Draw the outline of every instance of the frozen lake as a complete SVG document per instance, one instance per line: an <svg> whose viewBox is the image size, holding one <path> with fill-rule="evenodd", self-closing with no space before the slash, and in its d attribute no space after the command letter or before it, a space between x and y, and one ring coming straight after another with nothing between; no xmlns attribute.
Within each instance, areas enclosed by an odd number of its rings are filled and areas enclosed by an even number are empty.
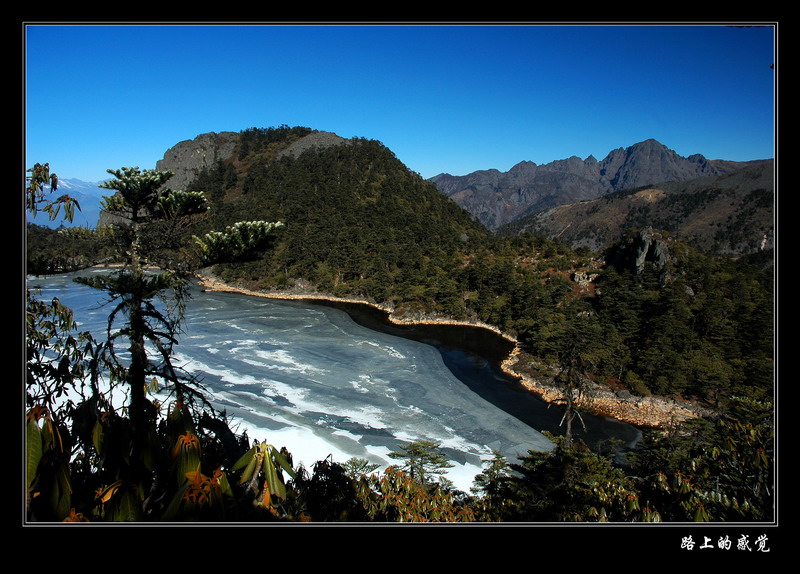
<svg viewBox="0 0 800 574"><path fill-rule="evenodd" d="M386 455L406 442L418 439L437 441L454 465L445 476L465 492L495 450L512 459L529 451L552 449L552 443L538 431L544 429L557 432L561 414L516 387L487 360L453 346L436 346L361 325L342 309L293 301L284 301L220 292L202 292L195 287L186 310L184 328L173 362L201 380L214 407L226 411L251 438L288 448L296 462L310 469L313 463L330 455L339 463L356 456L381 464L381 469L396 462ZM40 298L58 297L73 310L82 330L90 330L98 339L103 333L108 310L98 305L104 293L73 283L74 274L31 279L28 285L42 287ZM638 438L634 428L599 418L590 426L595 440L614 435L628 442Z"/></svg>

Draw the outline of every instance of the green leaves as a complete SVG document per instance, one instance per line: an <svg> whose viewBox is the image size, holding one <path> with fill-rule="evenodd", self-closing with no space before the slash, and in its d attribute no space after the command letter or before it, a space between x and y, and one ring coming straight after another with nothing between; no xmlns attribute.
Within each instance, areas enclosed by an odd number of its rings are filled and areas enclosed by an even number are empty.
<svg viewBox="0 0 800 574"><path fill-rule="evenodd" d="M200 442L198 437L189 431L179 437L172 451L172 456L175 463L177 480L179 485L183 483L187 474L196 471L200 465Z"/></svg>
<svg viewBox="0 0 800 574"><path fill-rule="evenodd" d="M26 429L26 487L29 492L36 477L38 467L42 456L42 439L40 427L33 417L29 417Z"/></svg>
<svg viewBox="0 0 800 574"><path fill-rule="evenodd" d="M446 490L437 484L421 484L404 472L389 466L382 476L375 474L360 477L355 484L357 496L365 512L373 521L410 522L473 522L477 518L469 505L459 503L454 493Z"/></svg>
<svg viewBox="0 0 800 574"><path fill-rule="evenodd" d="M69 449L65 445L58 427L49 415L41 408L35 407L27 413L26 436L26 483L29 506L34 509L35 514L44 520L63 520L69 515L71 504L72 488L69 464Z"/></svg>
<svg viewBox="0 0 800 574"><path fill-rule="evenodd" d="M154 210L160 198L159 190L174 174L168 171L141 170L137 167L123 167L117 170L106 170L118 179L101 183L99 187L116 190L118 195L107 198L104 206L106 210L125 216L131 216L135 222L138 217Z"/></svg>
<svg viewBox="0 0 800 574"><path fill-rule="evenodd" d="M167 190L166 192L160 195L156 202L153 212L153 216L164 219L172 219L205 212L209 209L206 203L206 199L203 192L192 192Z"/></svg>
<svg viewBox="0 0 800 574"><path fill-rule="evenodd" d="M743 521L770 520L773 516L773 490L774 470L772 462L774 436L770 421L756 423L723 417L714 425L698 425L686 423L672 432L662 435L647 435L638 452L631 459L633 472L646 479L641 481L640 498L649 500L648 506L661 513L660 518L667 521Z"/></svg>
<svg viewBox="0 0 800 574"><path fill-rule="evenodd" d="M250 256L254 253L264 248L269 241L274 230L283 227L283 222L249 221L242 221L230 226L226 227L224 231L213 231L206 234L201 238L194 237L195 243L199 247L201 258L205 264L236 261Z"/></svg>
<svg viewBox="0 0 800 574"><path fill-rule="evenodd" d="M240 483L243 484L251 480L255 471L256 463L256 454L258 450L258 446L254 445L251 449L244 454L232 467L233 472L244 469L241 478Z"/></svg>
<svg viewBox="0 0 800 574"><path fill-rule="evenodd" d="M388 456L394 459L401 459L406 461L401 469L408 472L412 478L422 485L432 481L429 475L442 475L447 473L446 469L454 466L444 456L439 450L439 443L422 439L402 445L400 451L390 452Z"/></svg>
<svg viewBox="0 0 800 574"><path fill-rule="evenodd" d="M248 483L247 489L256 493L256 502L269 507L272 495L284 500L287 494L286 487L280 470L286 471L293 479L296 475L286 457L271 445L263 442L255 445L236 462L232 468L233 473L241 469L240 484ZM264 481L264 489L259 491L257 483L260 478Z"/></svg>
<svg viewBox="0 0 800 574"><path fill-rule="evenodd" d="M49 185L51 194L58 189L58 176L50 171L49 163L42 164L36 163L34 168L27 170L31 175L27 177L28 185L26 192L26 208L33 215L40 211L47 213L50 220L54 221L58 218L62 207L64 211L64 218L71 223L74 218L75 208L80 209L79 201L67 195L63 195L55 199L46 198L45 187Z"/></svg>

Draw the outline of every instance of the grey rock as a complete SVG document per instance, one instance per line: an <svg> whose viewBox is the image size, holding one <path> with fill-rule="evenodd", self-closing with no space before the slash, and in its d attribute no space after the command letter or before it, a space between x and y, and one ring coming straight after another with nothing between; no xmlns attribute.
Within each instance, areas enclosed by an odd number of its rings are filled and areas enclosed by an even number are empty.
<svg viewBox="0 0 800 574"><path fill-rule="evenodd" d="M651 226L639 233L634 243L634 266L637 273L641 273L645 265L645 261L652 261L656 268L663 269L667 264L670 258L668 245L661 235L654 232Z"/></svg>
<svg viewBox="0 0 800 574"><path fill-rule="evenodd" d="M219 160L224 161L232 156L239 138L239 134L234 132L209 132L198 136L193 139L180 142L166 151L163 158L157 161L155 167L156 171L172 171L175 175L167 181L165 187L176 190L184 190L187 185L191 183L204 168L212 168ZM102 227L114 224L127 224L127 219L100 210L97 226Z"/></svg>
<svg viewBox="0 0 800 574"><path fill-rule="evenodd" d="M178 190L182 190L197 177L204 168L212 168L219 161L224 161L232 157L239 138L239 133L233 132L209 132L198 136L191 140L182 141L166 151L163 158L156 163L156 171L171 171L176 174L167 182L168 187Z"/></svg>
<svg viewBox="0 0 800 574"><path fill-rule="evenodd" d="M293 143L287 148L278 154L278 158L286 156L296 157L308 150L315 148L321 148L349 143L351 141L330 132L314 132L300 139Z"/></svg>

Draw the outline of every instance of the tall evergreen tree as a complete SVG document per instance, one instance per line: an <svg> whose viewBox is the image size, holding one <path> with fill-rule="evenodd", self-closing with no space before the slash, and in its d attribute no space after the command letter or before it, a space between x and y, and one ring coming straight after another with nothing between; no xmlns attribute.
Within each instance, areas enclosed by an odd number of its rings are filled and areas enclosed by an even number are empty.
<svg viewBox="0 0 800 574"><path fill-rule="evenodd" d="M400 451L394 451L389 453L390 458L404 460L401 470L407 472L412 479L423 485L435 482L431 475L441 476L447 473L447 469L453 466L439 450L440 445L432 441L421 439L400 446Z"/></svg>
<svg viewBox="0 0 800 574"><path fill-rule="evenodd" d="M580 301L569 305L564 313L564 323L562 329L555 338L559 371L553 381L562 394L564 435L563 446L570 446L573 439L573 425L577 420L581 421L581 402L590 399L590 376L600 341L600 327L592 310Z"/></svg>
<svg viewBox="0 0 800 574"><path fill-rule="evenodd" d="M176 270L165 269L155 272L145 269L157 251L146 236L148 224L157 221L173 220L205 211L206 207L202 193L174 192L163 187L173 173L125 167L107 171L116 178L100 185L106 189L116 190L116 194L105 198L104 209L117 218L116 227L125 261L120 270L106 275L78 279L84 284L104 290L116 305L108 318L108 359L117 366L117 372L124 372L129 394L127 409L132 431L130 477L134 485L143 479L150 454L147 447L154 432L154 408L146 396L147 376L153 376L165 383L174 385L180 396L187 388L171 363L172 348L180 324L186 277ZM154 300L168 290L176 295L175 305L161 309ZM123 358L116 350L115 343L120 337L127 341L127 357ZM121 326L116 323L119 317L124 321Z"/></svg>

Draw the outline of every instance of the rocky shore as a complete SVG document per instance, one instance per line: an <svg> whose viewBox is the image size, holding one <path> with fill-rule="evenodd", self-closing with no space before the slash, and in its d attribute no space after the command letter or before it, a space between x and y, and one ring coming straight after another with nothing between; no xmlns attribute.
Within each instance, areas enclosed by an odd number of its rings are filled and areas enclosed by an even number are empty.
<svg viewBox="0 0 800 574"><path fill-rule="evenodd" d="M705 409L687 402L679 402L674 399L654 396L648 397L639 397L626 392L616 392L606 387L594 384L586 395L577 401L577 406L599 416L612 418L641 428L664 429L687 420L709 414ZM548 382L552 377L537 374L538 368L530 365L535 362L531 357L516 350L501 364L504 371L518 378L523 387L535 393L548 403L563 403L563 393Z"/></svg>
<svg viewBox="0 0 800 574"><path fill-rule="evenodd" d="M578 406L596 415L612 418L641 428L664 429L681 422L707 414L699 406L661 397L640 397L625 393L619 393L596 384L588 395L579 401ZM397 315L394 309L364 300L344 298L302 289L265 291L240 284L229 284L214 276L208 268L197 273L198 281L205 290L227 292L280 300L321 301L366 305L385 312L389 321L398 325L433 324L478 327L489 330L513 343L518 341L491 325L478 322L460 321L427 315ZM500 366L504 371L519 380L523 387L550 403L560 403L563 397L559 390L547 382L549 377L538 373L533 357L521 352L517 346Z"/></svg>

